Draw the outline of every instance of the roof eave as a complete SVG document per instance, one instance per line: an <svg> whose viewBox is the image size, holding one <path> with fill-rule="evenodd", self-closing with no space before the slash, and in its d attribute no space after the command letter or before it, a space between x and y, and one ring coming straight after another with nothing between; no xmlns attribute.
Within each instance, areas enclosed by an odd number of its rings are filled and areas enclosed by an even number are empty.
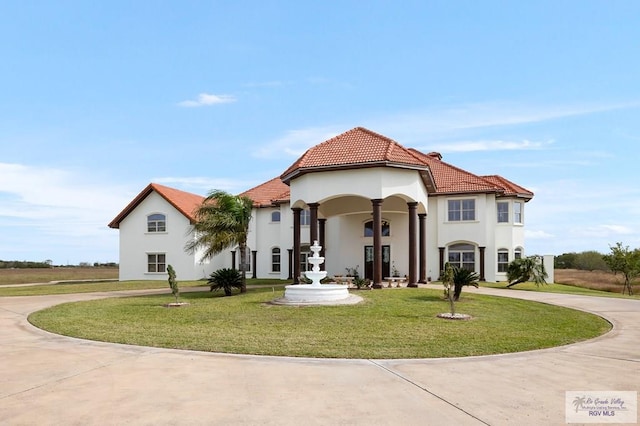
<svg viewBox="0 0 640 426"><path fill-rule="evenodd" d="M421 171L425 171L429 174L429 178L433 183L433 178L427 165L423 165L403 163L388 161L374 161L376 162L358 163L353 163L333 165L306 167L301 167L296 169L285 175L280 176L282 180L285 184L290 185L291 180L308 173L344 170L362 169L366 168L385 167L407 169ZM435 189L435 184L433 186Z"/></svg>

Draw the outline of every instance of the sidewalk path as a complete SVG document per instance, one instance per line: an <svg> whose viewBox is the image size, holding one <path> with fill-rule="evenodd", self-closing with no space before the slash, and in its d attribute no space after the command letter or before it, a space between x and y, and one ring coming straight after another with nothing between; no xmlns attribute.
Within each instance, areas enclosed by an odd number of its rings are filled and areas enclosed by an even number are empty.
<svg viewBox="0 0 640 426"><path fill-rule="evenodd" d="M390 360L334 360L228 355L101 343L59 336L32 327L26 320L29 313L59 303L122 295L118 293L104 293L0 298L0 425L405 425L559 425L565 423L565 391L586 390L640 391L640 300L619 299L481 288L472 292L536 300L598 313L614 324L614 331L590 341L557 348L505 355L450 359Z"/></svg>

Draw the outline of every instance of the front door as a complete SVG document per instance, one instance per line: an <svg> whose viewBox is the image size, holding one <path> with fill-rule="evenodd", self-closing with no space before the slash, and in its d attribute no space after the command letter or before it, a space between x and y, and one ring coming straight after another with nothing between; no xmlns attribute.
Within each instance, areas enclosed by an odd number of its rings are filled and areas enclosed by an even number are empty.
<svg viewBox="0 0 640 426"><path fill-rule="evenodd" d="M364 278L373 280L374 250L373 246L365 246L364 249ZM390 251L390 245L382 245L382 277L390 277L390 266L391 260Z"/></svg>

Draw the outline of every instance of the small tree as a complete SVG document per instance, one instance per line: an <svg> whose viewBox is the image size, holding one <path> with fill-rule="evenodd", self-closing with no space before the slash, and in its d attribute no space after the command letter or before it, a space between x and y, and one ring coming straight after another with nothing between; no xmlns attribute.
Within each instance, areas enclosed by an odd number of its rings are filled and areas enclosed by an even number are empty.
<svg viewBox="0 0 640 426"><path fill-rule="evenodd" d="M215 291L222 289L226 296L231 296L234 288L240 289L242 292L243 284L242 274L235 269L228 268L224 268L216 271L211 274L208 283L210 286L210 291Z"/></svg>
<svg viewBox="0 0 640 426"><path fill-rule="evenodd" d="M622 295L626 291L630 295L632 295L632 281L636 279L640 274L640 249L630 250L628 246L623 247L621 242L617 242L615 246L610 246L611 253L603 256L609 267L615 274L620 273L623 275L624 279Z"/></svg>
<svg viewBox="0 0 640 426"><path fill-rule="evenodd" d="M509 282L507 289L517 284L525 282L533 282L538 286L542 284L546 284L546 279L548 275L543 264L540 256L528 256L530 257L516 259L509 263L507 267L507 279Z"/></svg>
<svg viewBox="0 0 640 426"><path fill-rule="evenodd" d="M176 275L175 271L171 265L168 265L167 268L168 278L168 282L171 289L172 293L175 298L176 303L178 303L179 293L179 289L178 284L176 279Z"/></svg>
<svg viewBox="0 0 640 426"><path fill-rule="evenodd" d="M450 311L451 315L455 315L455 307L453 290L454 272L453 268L448 261L444 267L444 271L442 272L441 279L445 289L445 295L449 301L450 305Z"/></svg>
<svg viewBox="0 0 640 426"><path fill-rule="evenodd" d="M454 296L455 302L459 300L463 285L464 286L473 286L478 288L478 283L479 277L478 273L467 269L458 267L453 267L453 272Z"/></svg>

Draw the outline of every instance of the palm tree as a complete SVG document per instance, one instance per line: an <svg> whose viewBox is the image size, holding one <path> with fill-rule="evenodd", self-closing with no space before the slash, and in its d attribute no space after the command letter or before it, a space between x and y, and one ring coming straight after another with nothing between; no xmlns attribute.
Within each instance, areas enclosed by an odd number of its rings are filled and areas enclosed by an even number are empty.
<svg viewBox="0 0 640 426"><path fill-rule="evenodd" d="M221 190L212 190L197 209L195 213L196 220L191 231L195 237L184 247L188 252L193 253L198 249L204 249L202 260L209 258L230 247L239 246L242 281L241 293L246 292L246 272L244 267L247 263L247 237L252 213L253 201L245 196L236 196Z"/></svg>
<svg viewBox="0 0 640 426"><path fill-rule="evenodd" d="M507 269L507 279L509 282L507 289L517 284L529 281L533 282L538 286L542 284L546 284L546 279L548 275L542 262L539 256L528 256L530 257L516 259L509 263Z"/></svg>
<svg viewBox="0 0 640 426"><path fill-rule="evenodd" d="M242 292L243 283L241 273L234 269L228 268L224 268L216 271L211 274L208 283L210 286L210 291L222 289L226 296L231 296L233 288L239 288Z"/></svg>
<svg viewBox="0 0 640 426"><path fill-rule="evenodd" d="M454 287L454 300L458 302L463 286L473 286L478 288L478 283L479 277L478 273L465 268L455 267L454 265L453 270L453 278L452 276Z"/></svg>

